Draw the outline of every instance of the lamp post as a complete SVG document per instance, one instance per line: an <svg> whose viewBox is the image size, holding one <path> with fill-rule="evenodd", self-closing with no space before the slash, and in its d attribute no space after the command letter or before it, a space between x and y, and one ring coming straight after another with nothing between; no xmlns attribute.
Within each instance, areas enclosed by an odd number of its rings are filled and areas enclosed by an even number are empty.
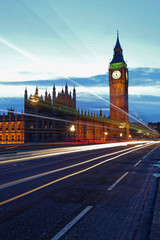
<svg viewBox="0 0 160 240"><path fill-rule="evenodd" d="M75 135L75 130L76 132L75 125L71 125L69 129L70 133L71 141L73 139L74 141Z"/></svg>
<svg viewBox="0 0 160 240"><path fill-rule="evenodd" d="M105 138L105 142L108 134L108 133L109 132L104 132Z"/></svg>

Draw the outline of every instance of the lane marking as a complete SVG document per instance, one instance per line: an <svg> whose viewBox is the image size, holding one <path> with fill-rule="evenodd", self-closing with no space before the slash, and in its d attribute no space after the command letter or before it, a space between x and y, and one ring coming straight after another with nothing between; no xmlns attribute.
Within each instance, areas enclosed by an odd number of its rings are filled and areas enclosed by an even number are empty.
<svg viewBox="0 0 160 240"><path fill-rule="evenodd" d="M93 208L93 206L88 206L78 215L70 222L59 232L50 240L57 240L61 238L71 227L72 229L72 226L76 224L81 218Z"/></svg>
<svg viewBox="0 0 160 240"><path fill-rule="evenodd" d="M142 158L144 159L154 151L158 146L157 146L153 149Z"/></svg>
<svg viewBox="0 0 160 240"><path fill-rule="evenodd" d="M109 191L113 189L125 176L129 174L129 172L127 172L124 174L114 183L107 189Z"/></svg>
<svg viewBox="0 0 160 240"><path fill-rule="evenodd" d="M132 167L136 167L142 160L140 160Z"/></svg>
<svg viewBox="0 0 160 240"><path fill-rule="evenodd" d="M49 186L55 183L59 182L63 180L79 174L87 171L103 164L117 158L125 155L132 152L137 151L137 148L135 149L134 149L119 155L111 158L109 159L107 159L101 162L84 169L70 174L55 180L51 182L45 184L33 189L16 196L9 199L5 200L1 202L0 201L0 206L1 206L15 200L25 196L29 194L37 191L44 188ZM149 146L146 146L142 147L138 148L139 149L138 150L144 148ZM153 145L152 143L151 145Z"/></svg>
<svg viewBox="0 0 160 240"><path fill-rule="evenodd" d="M94 158L90 159L86 161L71 165L61 168L57 169L42 173L34 175L24 178L10 182L3 184L0 185L0 190L13 186L14 186L21 183L33 180L34 179L42 177L48 175L58 172L75 167L88 163L94 161L98 160L98 159L106 157L127 151L133 149L138 148L143 145L137 145L139 146L130 147L132 148L122 150L115 152L107 154Z"/></svg>
<svg viewBox="0 0 160 240"><path fill-rule="evenodd" d="M127 172L124 174L114 183L107 189L109 191L113 189L126 175L128 175L129 172ZM155 148L144 156L143 159L147 156L156 148L158 147L155 147ZM136 167L142 160L140 160L132 167Z"/></svg>

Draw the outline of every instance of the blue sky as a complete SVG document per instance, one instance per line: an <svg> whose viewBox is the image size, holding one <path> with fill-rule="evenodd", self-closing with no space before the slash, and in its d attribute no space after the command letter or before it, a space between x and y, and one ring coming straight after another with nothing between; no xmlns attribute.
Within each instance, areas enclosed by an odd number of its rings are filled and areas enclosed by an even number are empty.
<svg viewBox="0 0 160 240"><path fill-rule="evenodd" d="M124 57L132 74L130 76L131 85L129 90L131 103L133 102L130 108L132 112L136 103L140 113L147 120L152 121L160 119L160 114L156 113L156 118L152 113L150 115L145 103L149 102L154 112L158 112L160 105L160 84L159 69L160 65L159 61L160 51L160 29L158 26L160 19L159 15L160 3L158 0L125 1L91 0L0 0L0 83L1 87L0 98L1 98L0 107L8 107L4 99L9 97L18 98L22 98L24 91L24 85L23 81L46 80L43 86L42 91L47 88L47 80L57 79L57 77L78 77L82 78L86 77L92 82L89 76L94 76L107 74L109 63L113 55L113 50L116 40L116 33L118 28L120 33L120 41L123 49ZM133 88L133 84L136 74L136 79L140 77L141 85ZM35 83L29 85L30 94L33 94ZM99 94L104 87L100 90L99 84L94 82L93 87L97 87ZM85 80L80 83L90 88L92 84L87 85ZM15 82L19 82L20 86L14 90ZM96 108L102 107L103 103L98 103ZM13 85L7 85L3 85L8 82L13 82ZM82 90L79 89L79 97L82 96ZM106 98L108 95L108 91L106 87ZM23 105L17 108L23 110ZM143 74L139 69L143 69ZM107 79L105 84L108 86Z"/></svg>

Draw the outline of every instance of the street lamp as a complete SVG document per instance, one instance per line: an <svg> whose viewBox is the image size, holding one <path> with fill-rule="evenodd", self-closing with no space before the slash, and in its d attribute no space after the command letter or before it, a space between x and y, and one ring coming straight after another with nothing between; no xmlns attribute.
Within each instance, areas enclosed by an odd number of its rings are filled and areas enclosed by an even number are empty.
<svg viewBox="0 0 160 240"><path fill-rule="evenodd" d="M71 133L72 132L75 132L75 125L72 125L70 128Z"/></svg>
<svg viewBox="0 0 160 240"><path fill-rule="evenodd" d="M123 133L120 133L120 137L124 136L123 135Z"/></svg>
<svg viewBox="0 0 160 240"><path fill-rule="evenodd" d="M104 136L105 134L107 137L108 133L109 132L104 132Z"/></svg>
<svg viewBox="0 0 160 240"><path fill-rule="evenodd" d="M75 125L71 125L69 129L70 133L69 132L70 140L70 141L74 141L75 137L75 133L76 129L75 130Z"/></svg>

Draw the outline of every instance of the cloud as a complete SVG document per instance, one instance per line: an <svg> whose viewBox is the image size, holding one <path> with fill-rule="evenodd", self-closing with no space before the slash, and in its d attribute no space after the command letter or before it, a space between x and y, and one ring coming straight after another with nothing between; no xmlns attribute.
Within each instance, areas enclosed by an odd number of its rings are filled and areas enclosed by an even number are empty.
<svg viewBox="0 0 160 240"><path fill-rule="evenodd" d="M44 75L48 76L48 78L44 80L31 80L21 81L21 85L28 85L26 84L32 85L36 85L38 82L38 85L51 85L54 80L58 86L62 81L66 81L66 79L68 83L73 81L79 83L77 84L83 85L87 87L94 86L104 87L109 86L109 80L108 73L89 77L61 77L55 78L57 77L52 77L53 72L48 72ZM130 87L135 86L135 87L140 86L153 86L160 87L160 68L132 68L134 69L129 69L129 85ZM17 74L29 76L27 77L30 78L30 76L37 76L42 75L45 73L41 72L36 72L22 71L17 73ZM0 84L12 84L16 85L20 83L16 81L12 81L12 82L8 81L2 82L1 80Z"/></svg>
<svg viewBox="0 0 160 240"><path fill-rule="evenodd" d="M136 112L148 121L160 121L160 110L159 112L160 104L160 69L146 68L138 68L130 70L129 91L129 109L130 113ZM69 91L73 91L74 84L76 86L77 98L77 108L92 111L96 113L101 108L104 114L109 115L109 89L108 72L107 74L99 75L91 77L81 78L71 78L71 81L67 80L69 87ZM37 85L39 89L39 95L44 95L45 90L47 89L49 93L52 93L52 88L55 82L56 86L56 93L60 92L64 87L66 83L66 78L55 78L57 79L39 80L28 81L18 82L0 82L1 93L0 94L0 108L14 107L19 111L23 110L23 99L25 87L27 86L28 94L34 94ZM72 82L76 82L85 87L77 86ZM98 95L105 100L96 98L96 95ZM23 72L27 75L30 73Z"/></svg>

